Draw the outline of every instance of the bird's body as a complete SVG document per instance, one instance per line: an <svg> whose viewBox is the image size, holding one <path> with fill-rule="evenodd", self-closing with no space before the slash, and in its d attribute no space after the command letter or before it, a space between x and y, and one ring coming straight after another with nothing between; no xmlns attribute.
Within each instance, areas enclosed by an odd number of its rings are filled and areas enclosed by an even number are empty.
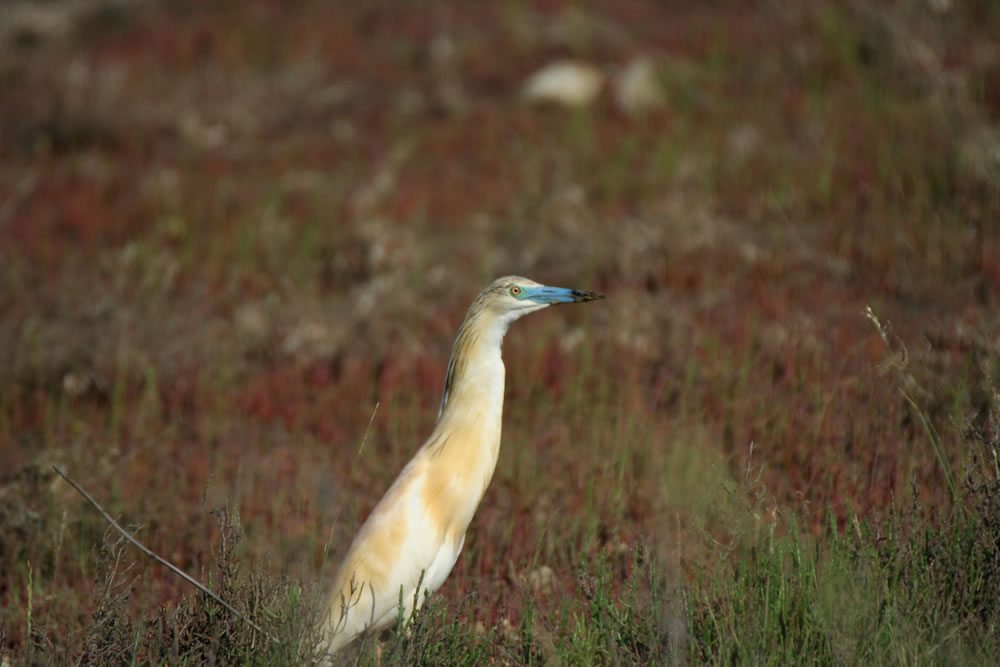
<svg viewBox="0 0 1000 667"><path fill-rule="evenodd" d="M468 527L493 474L499 453L505 376L500 344L510 323L526 313L558 303L599 299L602 295L574 290L546 287L525 278L510 276L497 279L478 296L469 310L454 343L436 428L373 510L352 543L338 571L327 602L326 651L335 652L361 634L388 626L398 617L401 594L404 616L422 604L425 594L433 592L445 581L461 552Z"/></svg>

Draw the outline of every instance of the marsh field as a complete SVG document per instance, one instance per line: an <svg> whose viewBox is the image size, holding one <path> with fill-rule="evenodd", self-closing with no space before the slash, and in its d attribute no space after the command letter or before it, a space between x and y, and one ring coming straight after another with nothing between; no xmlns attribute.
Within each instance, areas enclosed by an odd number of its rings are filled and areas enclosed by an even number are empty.
<svg viewBox="0 0 1000 667"><path fill-rule="evenodd" d="M311 660L322 589L360 524L434 424L452 340L469 302L494 277L514 272L548 284L605 292L603 302L549 310L516 323L504 341L507 390L500 461L452 574L422 613L342 654L349 664L999 664L1000 644L1000 5L989 0L625 2L345 2L49 1L0 5L0 661L4 664L303 664ZM153 551L205 582L267 631L267 639L130 546L51 467L58 464ZM584 85L573 100L531 89L531 76L561 62Z"/></svg>

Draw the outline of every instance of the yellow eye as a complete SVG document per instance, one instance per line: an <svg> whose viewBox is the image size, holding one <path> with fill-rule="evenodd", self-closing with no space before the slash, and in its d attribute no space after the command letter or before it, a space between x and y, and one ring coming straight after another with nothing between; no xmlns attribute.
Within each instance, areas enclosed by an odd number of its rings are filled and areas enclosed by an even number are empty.
<svg viewBox="0 0 1000 667"><path fill-rule="evenodd" d="M510 293L511 295L516 297L516 296L520 295L521 291L520 287L515 285L510 288Z"/></svg>

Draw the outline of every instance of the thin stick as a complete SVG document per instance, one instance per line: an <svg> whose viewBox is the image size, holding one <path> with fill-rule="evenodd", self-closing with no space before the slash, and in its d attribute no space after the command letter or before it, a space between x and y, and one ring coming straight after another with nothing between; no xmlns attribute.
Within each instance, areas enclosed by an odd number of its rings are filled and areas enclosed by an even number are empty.
<svg viewBox="0 0 1000 667"><path fill-rule="evenodd" d="M234 615L271 640L271 636L259 626L212 591L182 570L150 550L117 523L91 495L57 466L53 464L52 468L79 493L125 538L141 551L154 560L172 571L210 597Z"/></svg>
<svg viewBox="0 0 1000 667"><path fill-rule="evenodd" d="M368 437L370 429L372 425L375 415L380 404L380 402L376 402L376 405L375 405L367 427L362 440L360 444L358 452L355 459L355 463L359 459L364 447Z"/></svg>

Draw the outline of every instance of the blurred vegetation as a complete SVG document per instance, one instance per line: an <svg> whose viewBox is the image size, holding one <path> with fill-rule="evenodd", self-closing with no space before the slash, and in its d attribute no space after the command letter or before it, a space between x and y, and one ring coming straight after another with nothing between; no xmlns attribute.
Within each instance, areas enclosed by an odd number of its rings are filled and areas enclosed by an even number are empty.
<svg viewBox="0 0 1000 667"><path fill-rule="evenodd" d="M1000 407L1000 9L990 0L865 2L565 3L300 3L294 12L279 2L146 2L7 2L0 11L0 652L14 664L127 663L302 663L312 656L321 587L360 523L432 427L452 338L469 300L492 278L506 272L609 294L595 308L558 310L514 327L504 349L508 375L503 449L495 475L450 578L421 614L351 649L343 660L419 663L891 662L996 664ZM266 640L127 549L50 469L59 463L158 553L212 585L277 640ZM596 98L576 107L526 102L521 87L541 67L570 60L605 80ZM619 90L636 63L652 69L653 104L631 108Z"/></svg>

